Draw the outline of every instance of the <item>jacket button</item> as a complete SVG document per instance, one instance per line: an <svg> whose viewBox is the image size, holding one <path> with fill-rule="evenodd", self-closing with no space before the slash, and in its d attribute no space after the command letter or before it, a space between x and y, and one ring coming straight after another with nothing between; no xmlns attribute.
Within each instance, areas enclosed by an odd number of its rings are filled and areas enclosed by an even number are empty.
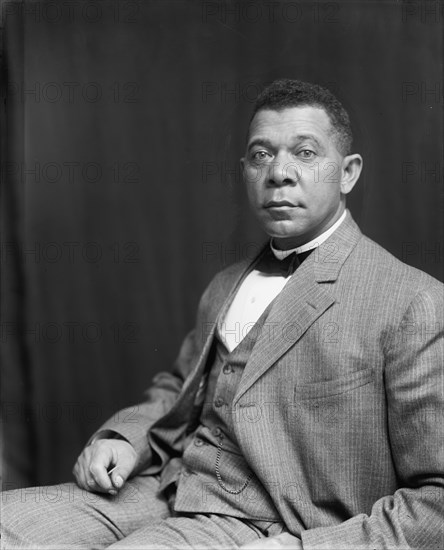
<svg viewBox="0 0 444 550"><path fill-rule="evenodd" d="M202 440L198 438L197 437L194 441L194 445L198 447L202 446L204 444L203 440Z"/></svg>
<svg viewBox="0 0 444 550"><path fill-rule="evenodd" d="M222 434L222 430L218 427L216 427L215 429L214 427L213 434L217 437L218 437Z"/></svg>
<svg viewBox="0 0 444 550"><path fill-rule="evenodd" d="M215 400L214 405L218 408L224 405L224 403L223 399L219 397Z"/></svg>
<svg viewBox="0 0 444 550"><path fill-rule="evenodd" d="M225 365L223 368L223 373L226 374L231 374L233 371L232 367L229 365Z"/></svg>

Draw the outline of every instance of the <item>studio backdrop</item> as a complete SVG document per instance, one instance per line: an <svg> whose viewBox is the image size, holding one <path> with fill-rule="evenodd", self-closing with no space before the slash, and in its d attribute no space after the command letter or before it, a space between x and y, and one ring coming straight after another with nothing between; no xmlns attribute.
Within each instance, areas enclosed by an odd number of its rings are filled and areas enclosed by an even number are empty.
<svg viewBox="0 0 444 550"><path fill-rule="evenodd" d="M350 112L355 134L355 150L364 156L364 172L347 205L363 231L399 258L443 280L442 95L442 15L440 2L312 2L184 0L145 1L115 0L58 2L4 1L2 7L1 309L3 488L70 480L73 463L90 435L117 409L138 404L155 373L171 367L184 334L192 328L199 297L215 273L233 261L254 256L265 239L249 211L239 166L254 100L265 85L279 77L306 80L330 87Z"/></svg>

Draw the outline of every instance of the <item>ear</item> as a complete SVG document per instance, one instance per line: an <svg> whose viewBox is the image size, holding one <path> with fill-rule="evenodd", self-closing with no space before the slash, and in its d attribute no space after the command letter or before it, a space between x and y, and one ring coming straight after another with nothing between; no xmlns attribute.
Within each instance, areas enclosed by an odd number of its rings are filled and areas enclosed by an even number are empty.
<svg viewBox="0 0 444 550"><path fill-rule="evenodd" d="M353 154L347 156L343 158L341 175L341 179L340 186L341 194L345 195L349 193L353 188L359 178L363 165L363 160L360 154Z"/></svg>

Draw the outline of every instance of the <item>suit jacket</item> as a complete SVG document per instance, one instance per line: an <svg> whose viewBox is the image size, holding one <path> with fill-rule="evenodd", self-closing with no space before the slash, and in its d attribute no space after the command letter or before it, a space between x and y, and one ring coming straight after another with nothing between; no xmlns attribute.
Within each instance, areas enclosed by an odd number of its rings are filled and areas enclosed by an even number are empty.
<svg viewBox="0 0 444 550"><path fill-rule="evenodd" d="M444 544L444 399L443 336L444 284L403 263L362 234L349 213L340 227L300 266L273 303L266 322L247 363L233 403L237 413L236 436L245 458L270 494L288 530L301 538L304 548L439 548ZM189 434L194 430L198 417L202 376L219 314L255 261L236 263L217 275L206 290L200 302L195 328L185 340L172 372L157 375L143 405L122 411L101 428L116 430L134 445L140 457L136 472L148 474L163 473L180 459Z"/></svg>

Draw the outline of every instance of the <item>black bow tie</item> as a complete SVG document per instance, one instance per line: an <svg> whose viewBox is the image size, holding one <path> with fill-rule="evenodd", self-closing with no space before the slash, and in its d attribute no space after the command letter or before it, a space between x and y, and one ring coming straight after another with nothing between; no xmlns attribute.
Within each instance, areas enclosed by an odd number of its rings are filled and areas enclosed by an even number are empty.
<svg viewBox="0 0 444 550"><path fill-rule="evenodd" d="M276 257L270 247L268 247L264 254L254 268L264 273L274 275L281 275L287 277L293 274L305 258L309 255L312 250L299 254L293 252L281 260Z"/></svg>

